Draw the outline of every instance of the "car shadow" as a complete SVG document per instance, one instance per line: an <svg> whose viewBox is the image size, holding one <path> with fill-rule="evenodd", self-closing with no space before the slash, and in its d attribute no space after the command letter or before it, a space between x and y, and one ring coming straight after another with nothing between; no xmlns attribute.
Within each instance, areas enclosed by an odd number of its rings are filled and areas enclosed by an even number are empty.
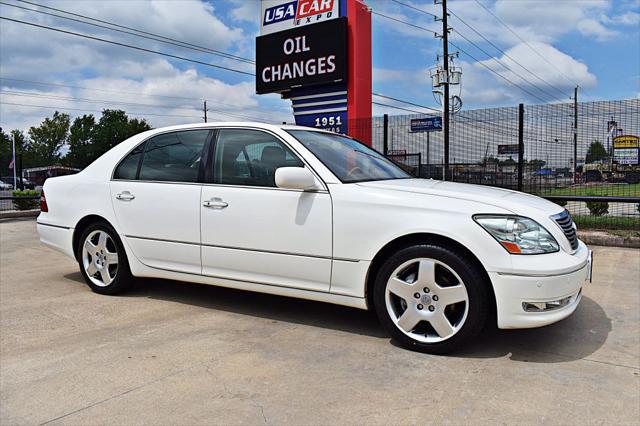
<svg viewBox="0 0 640 426"><path fill-rule="evenodd" d="M161 300L280 321L341 331L378 338L390 338L377 320L375 313L347 307L325 303L214 286L158 279L139 279L133 289L119 297L137 297ZM585 358L597 351L606 341L611 328L611 321L601 306L592 299L583 296L581 303L573 315L561 322L540 328L515 330L500 330L489 325L473 343L448 356L466 358L500 358L507 357L516 362L561 363ZM85 285L81 273L77 272L64 276L68 279Z"/></svg>
<svg viewBox="0 0 640 426"><path fill-rule="evenodd" d="M541 363L556 363L572 361L586 358L595 352L604 345L612 328L612 322L602 307L591 298L583 296L579 306L573 314L560 322L539 328L506 330L501 330L496 327L488 327L478 339L468 347L457 352L454 356L469 358L495 358L508 356L513 361Z"/></svg>

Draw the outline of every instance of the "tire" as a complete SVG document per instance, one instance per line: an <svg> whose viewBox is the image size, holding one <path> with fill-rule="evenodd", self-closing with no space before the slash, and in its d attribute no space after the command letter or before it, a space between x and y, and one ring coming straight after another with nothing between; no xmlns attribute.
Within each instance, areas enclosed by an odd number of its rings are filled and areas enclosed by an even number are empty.
<svg viewBox="0 0 640 426"><path fill-rule="evenodd" d="M380 322L395 341L405 348L422 352L436 354L448 353L472 341L484 327L490 307L489 285L482 270L467 260L453 249L444 246L428 244L420 244L401 249L387 259L379 270L374 286L374 306Z"/></svg>
<svg viewBox="0 0 640 426"><path fill-rule="evenodd" d="M114 295L129 289L133 283L133 279L124 248L115 230L105 222L98 222L90 225L83 231L79 240L77 250L77 256L81 274L93 292L106 295Z"/></svg>

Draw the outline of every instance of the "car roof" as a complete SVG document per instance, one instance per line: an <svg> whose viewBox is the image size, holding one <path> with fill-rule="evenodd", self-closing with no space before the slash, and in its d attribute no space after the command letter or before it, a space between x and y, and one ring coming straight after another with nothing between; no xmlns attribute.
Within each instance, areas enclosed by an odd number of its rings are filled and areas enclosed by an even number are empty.
<svg viewBox="0 0 640 426"><path fill-rule="evenodd" d="M293 125L295 124L274 124L249 121L232 121L228 122L213 122L201 123L203 122L176 125L152 129L143 133L146 136L150 136L159 133L170 131L196 129L224 127L248 127L269 130L302 130L324 132L328 132L325 130L312 127Z"/></svg>

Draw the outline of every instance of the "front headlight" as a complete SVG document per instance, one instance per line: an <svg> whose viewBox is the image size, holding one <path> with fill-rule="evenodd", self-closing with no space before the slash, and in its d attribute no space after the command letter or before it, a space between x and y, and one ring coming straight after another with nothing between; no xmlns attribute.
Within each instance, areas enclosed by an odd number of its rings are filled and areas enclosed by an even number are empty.
<svg viewBox="0 0 640 426"><path fill-rule="evenodd" d="M559 245L552 235L543 227L535 221L524 217L514 216L482 215L476 215L472 218L488 232L511 254L533 254L550 253L559 251Z"/></svg>

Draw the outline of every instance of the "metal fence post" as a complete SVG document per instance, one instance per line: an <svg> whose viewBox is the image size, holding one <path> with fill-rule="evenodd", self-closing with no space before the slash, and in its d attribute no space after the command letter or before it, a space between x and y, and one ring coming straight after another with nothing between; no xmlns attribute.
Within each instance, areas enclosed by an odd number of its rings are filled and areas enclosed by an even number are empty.
<svg viewBox="0 0 640 426"><path fill-rule="evenodd" d="M389 119L388 114L384 114L383 119L383 154L386 155L388 154L388 137L389 123Z"/></svg>
<svg viewBox="0 0 640 426"><path fill-rule="evenodd" d="M519 103L518 130L518 161L517 190L522 192L523 188L524 156L524 105Z"/></svg>

